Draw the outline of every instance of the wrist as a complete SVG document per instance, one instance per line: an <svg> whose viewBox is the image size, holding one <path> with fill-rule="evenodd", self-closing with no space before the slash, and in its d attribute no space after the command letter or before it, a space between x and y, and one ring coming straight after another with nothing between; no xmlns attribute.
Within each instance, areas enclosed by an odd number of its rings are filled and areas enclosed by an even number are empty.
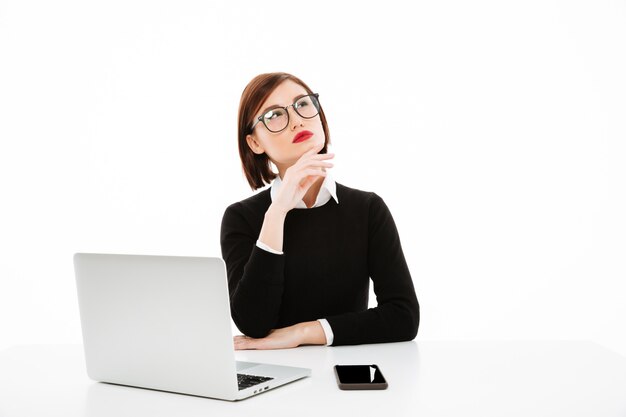
<svg viewBox="0 0 626 417"><path fill-rule="evenodd" d="M271 203L266 213L266 215L279 217L282 218L286 217L286 215L289 210L286 209L274 203Z"/></svg>

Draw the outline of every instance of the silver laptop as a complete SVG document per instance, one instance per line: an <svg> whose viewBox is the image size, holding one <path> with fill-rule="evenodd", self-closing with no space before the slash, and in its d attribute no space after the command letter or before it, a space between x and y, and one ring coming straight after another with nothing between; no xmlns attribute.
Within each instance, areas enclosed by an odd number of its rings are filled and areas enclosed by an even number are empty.
<svg viewBox="0 0 626 417"><path fill-rule="evenodd" d="M76 253L74 263L88 377L97 381L228 400L241 400L310 375L310 369L235 361L225 263L219 258L97 254Z"/></svg>

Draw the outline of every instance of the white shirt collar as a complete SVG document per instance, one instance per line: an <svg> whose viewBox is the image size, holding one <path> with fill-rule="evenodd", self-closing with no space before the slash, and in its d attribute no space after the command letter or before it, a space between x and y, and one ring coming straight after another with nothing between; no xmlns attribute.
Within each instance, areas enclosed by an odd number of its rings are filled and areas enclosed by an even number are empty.
<svg viewBox="0 0 626 417"><path fill-rule="evenodd" d="M319 207L327 203L331 197L339 204L336 192L336 183L332 177L328 170L325 172L327 172L317 197L315 204L311 208ZM270 191L272 201L274 201L275 196L282 183L280 176L277 176L272 183ZM309 208L301 199L294 208L304 209Z"/></svg>

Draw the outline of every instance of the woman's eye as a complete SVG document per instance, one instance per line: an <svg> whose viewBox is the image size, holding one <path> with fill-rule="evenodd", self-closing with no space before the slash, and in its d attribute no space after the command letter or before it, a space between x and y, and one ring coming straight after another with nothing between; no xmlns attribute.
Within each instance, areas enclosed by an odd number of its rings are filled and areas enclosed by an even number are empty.
<svg viewBox="0 0 626 417"><path fill-rule="evenodd" d="M279 117L283 115L283 112L280 110L274 110L269 112L263 117L268 120L270 120Z"/></svg>

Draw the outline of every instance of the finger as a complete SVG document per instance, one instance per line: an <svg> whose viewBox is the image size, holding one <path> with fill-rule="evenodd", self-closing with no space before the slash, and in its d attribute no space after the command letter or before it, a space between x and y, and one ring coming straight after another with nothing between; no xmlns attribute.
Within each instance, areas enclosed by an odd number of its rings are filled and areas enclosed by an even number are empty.
<svg viewBox="0 0 626 417"><path fill-rule="evenodd" d="M314 154L308 154L304 153L300 159L301 161L304 160L319 160L330 159L334 157L335 155L334 153Z"/></svg>
<svg viewBox="0 0 626 417"><path fill-rule="evenodd" d="M242 344L243 337L241 336L237 336L233 337L233 343L236 347L237 346Z"/></svg>
<svg viewBox="0 0 626 417"><path fill-rule="evenodd" d="M330 167L334 166L333 162L328 161L311 160L307 161L304 161L292 170L298 172L302 172L307 169L314 168L321 168Z"/></svg>
<svg viewBox="0 0 626 417"><path fill-rule="evenodd" d="M306 163L310 161L317 161L328 160L334 158L335 154L322 154L308 155L304 154L296 163L295 166L299 166Z"/></svg>
<svg viewBox="0 0 626 417"><path fill-rule="evenodd" d="M308 190L312 185L320 176L324 177L327 173L323 171L314 171L318 173L310 175L309 175L304 178L300 183L300 185L299 192L303 194L307 192ZM299 197L301 199L303 195Z"/></svg>
<svg viewBox="0 0 626 417"><path fill-rule="evenodd" d="M326 175L325 168L332 168L332 164L331 166L312 164L310 165L302 166L292 170L290 177L290 179L298 183L302 181L305 177L313 175L314 176Z"/></svg>
<svg viewBox="0 0 626 417"><path fill-rule="evenodd" d="M311 156L311 159L327 159L332 158L336 155L333 153L328 153L324 154L318 154Z"/></svg>
<svg viewBox="0 0 626 417"><path fill-rule="evenodd" d="M236 340L235 339L234 346L235 350L242 350L253 349L253 341L256 339L244 338L246 337L241 337Z"/></svg>
<svg viewBox="0 0 626 417"><path fill-rule="evenodd" d="M257 339L253 338L249 338L247 339L242 341L235 346L235 350L252 350L263 349L263 345L266 344L266 338L261 338Z"/></svg>
<svg viewBox="0 0 626 417"><path fill-rule="evenodd" d="M316 154L324 147L325 143L323 142L319 143L317 143L315 144L304 153L303 156L306 155L311 155Z"/></svg>
<svg viewBox="0 0 626 417"><path fill-rule="evenodd" d="M310 161L316 161L332 159L334 156L334 154L311 154L305 153L300 157L292 167L292 168L296 168L301 166L309 162Z"/></svg>
<svg viewBox="0 0 626 417"><path fill-rule="evenodd" d="M311 176L315 177L320 176L326 176L327 172L323 170L319 169L309 168L310 169L305 169L300 172L303 174L303 177Z"/></svg>
<svg viewBox="0 0 626 417"><path fill-rule="evenodd" d="M243 343L249 340L253 340L253 338L248 337L250 336L242 335L237 335L233 337L234 344L235 343Z"/></svg>
<svg viewBox="0 0 626 417"><path fill-rule="evenodd" d="M248 348L246 344L242 343L239 343L234 345L234 350L248 350Z"/></svg>
<svg viewBox="0 0 626 417"><path fill-rule="evenodd" d="M314 160L309 160L311 161L306 161L301 167L301 168L320 167L332 167L335 165L331 162Z"/></svg>

